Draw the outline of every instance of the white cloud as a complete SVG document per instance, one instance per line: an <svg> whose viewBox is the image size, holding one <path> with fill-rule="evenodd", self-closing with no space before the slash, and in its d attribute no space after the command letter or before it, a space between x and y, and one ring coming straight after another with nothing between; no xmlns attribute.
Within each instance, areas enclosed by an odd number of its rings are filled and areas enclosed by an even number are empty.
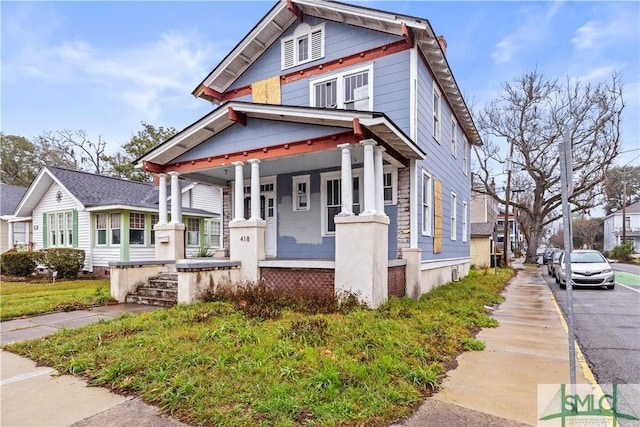
<svg viewBox="0 0 640 427"><path fill-rule="evenodd" d="M577 50L596 49L607 49L611 43L618 43L628 38L633 38L637 40L638 34L638 7L634 4L603 3L604 8L596 12L598 18L589 20L577 29L575 35L571 40Z"/></svg>

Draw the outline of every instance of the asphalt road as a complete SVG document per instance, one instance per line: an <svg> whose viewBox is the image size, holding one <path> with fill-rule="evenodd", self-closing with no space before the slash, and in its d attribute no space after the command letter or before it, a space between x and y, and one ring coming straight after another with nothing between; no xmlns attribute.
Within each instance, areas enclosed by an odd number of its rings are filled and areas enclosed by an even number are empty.
<svg viewBox="0 0 640 427"><path fill-rule="evenodd" d="M583 288L573 288L574 333L581 349L595 377L599 384L640 384L640 286L622 286L618 284L614 290ZM551 277L546 274L546 267L540 267L541 275L551 288L566 318L567 311L566 302L566 292L560 289ZM625 266L617 263L613 269L626 268L635 273L636 266Z"/></svg>

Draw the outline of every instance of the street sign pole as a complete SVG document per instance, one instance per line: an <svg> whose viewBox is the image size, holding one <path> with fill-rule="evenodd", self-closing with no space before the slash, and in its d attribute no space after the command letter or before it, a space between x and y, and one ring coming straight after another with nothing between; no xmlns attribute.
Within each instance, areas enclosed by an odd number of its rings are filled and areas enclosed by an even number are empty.
<svg viewBox="0 0 640 427"><path fill-rule="evenodd" d="M567 132L559 146L560 161L561 189L563 218L564 242L564 246L565 256L564 257L566 276L567 316L570 371L570 379L572 390L572 394L575 395L576 373L576 356L574 330L572 283L571 258L572 242L572 236L571 211L569 202L569 198L573 192L572 169L572 162L571 141Z"/></svg>

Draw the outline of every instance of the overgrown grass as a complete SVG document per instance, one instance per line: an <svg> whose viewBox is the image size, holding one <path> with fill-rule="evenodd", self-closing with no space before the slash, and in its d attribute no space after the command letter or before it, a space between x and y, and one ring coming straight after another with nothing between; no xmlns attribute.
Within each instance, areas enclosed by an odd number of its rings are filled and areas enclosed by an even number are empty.
<svg viewBox="0 0 640 427"><path fill-rule="evenodd" d="M85 308L89 306L104 304L110 299L109 292L109 280L79 280L77 281L61 281L54 283L41 283L9 282L3 281L0 287L0 321L18 317L56 311L66 311Z"/></svg>
<svg viewBox="0 0 640 427"><path fill-rule="evenodd" d="M310 314L283 307L276 319L260 320L240 310L234 301L213 301L103 321L80 329L64 330L47 338L9 345L7 349L56 368L61 372L85 376L93 385L106 386L118 392L135 394L185 422L198 425L221 426L271 425L286 426L308 425L327 426L359 425L380 426L410 414L423 397L437 388L446 371L454 365L456 356L466 349L481 347L479 341L471 339L481 327L496 327L498 322L485 314L484 307L501 301L500 292L513 272L502 268L496 275L476 270L459 282L441 286L418 300L393 298L377 310L355 307L348 311L320 314Z"/></svg>

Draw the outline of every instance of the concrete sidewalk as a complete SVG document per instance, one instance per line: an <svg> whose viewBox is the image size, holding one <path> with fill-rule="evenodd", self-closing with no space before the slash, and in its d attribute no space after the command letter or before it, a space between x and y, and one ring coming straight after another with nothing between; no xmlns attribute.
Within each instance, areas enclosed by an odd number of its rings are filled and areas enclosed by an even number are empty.
<svg viewBox="0 0 640 427"><path fill-rule="evenodd" d="M551 292L537 267L523 266L521 261L513 265L519 272L503 293L505 300L491 315L499 321L499 327L482 329L476 338L485 343L485 351L464 352L457 358L458 366L455 370L449 371L439 391L425 401L412 417L393 425L397 427L456 426L521 426L538 424L538 384L570 384L568 339L563 318ZM595 382L586 362L578 350L576 369L576 384L591 384ZM554 396L545 396L542 401L547 401Z"/></svg>
<svg viewBox="0 0 640 427"><path fill-rule="evenodd" d="M506 300L492 314L500 323L500 327L483 329L477 337L487 345L484 351L464 353L458 357L458 367L448 373L439 391L425 401L413 416L393 425L397 427L456 426L517 426L537 424L537 385L569 383L568 342L561 315L538 267L515 264L519 272L504 292ZM0 421L2 426L96 426L123 427L132 425L162 427L187 426L160 413L158 408L147 404L138 399L114 394L103 388L87 387L86 382L70 375L59 376L50 368L36 366L34 362L10 353L1 352L2 407ZM152 307L121 304L84 311L51 314L1 323L0 343L4 344L43 336L64 328L77 327L103 319L115 318L123 314L152 310ZM583 359L578 356L577 383L595 382Z"/></svg>

